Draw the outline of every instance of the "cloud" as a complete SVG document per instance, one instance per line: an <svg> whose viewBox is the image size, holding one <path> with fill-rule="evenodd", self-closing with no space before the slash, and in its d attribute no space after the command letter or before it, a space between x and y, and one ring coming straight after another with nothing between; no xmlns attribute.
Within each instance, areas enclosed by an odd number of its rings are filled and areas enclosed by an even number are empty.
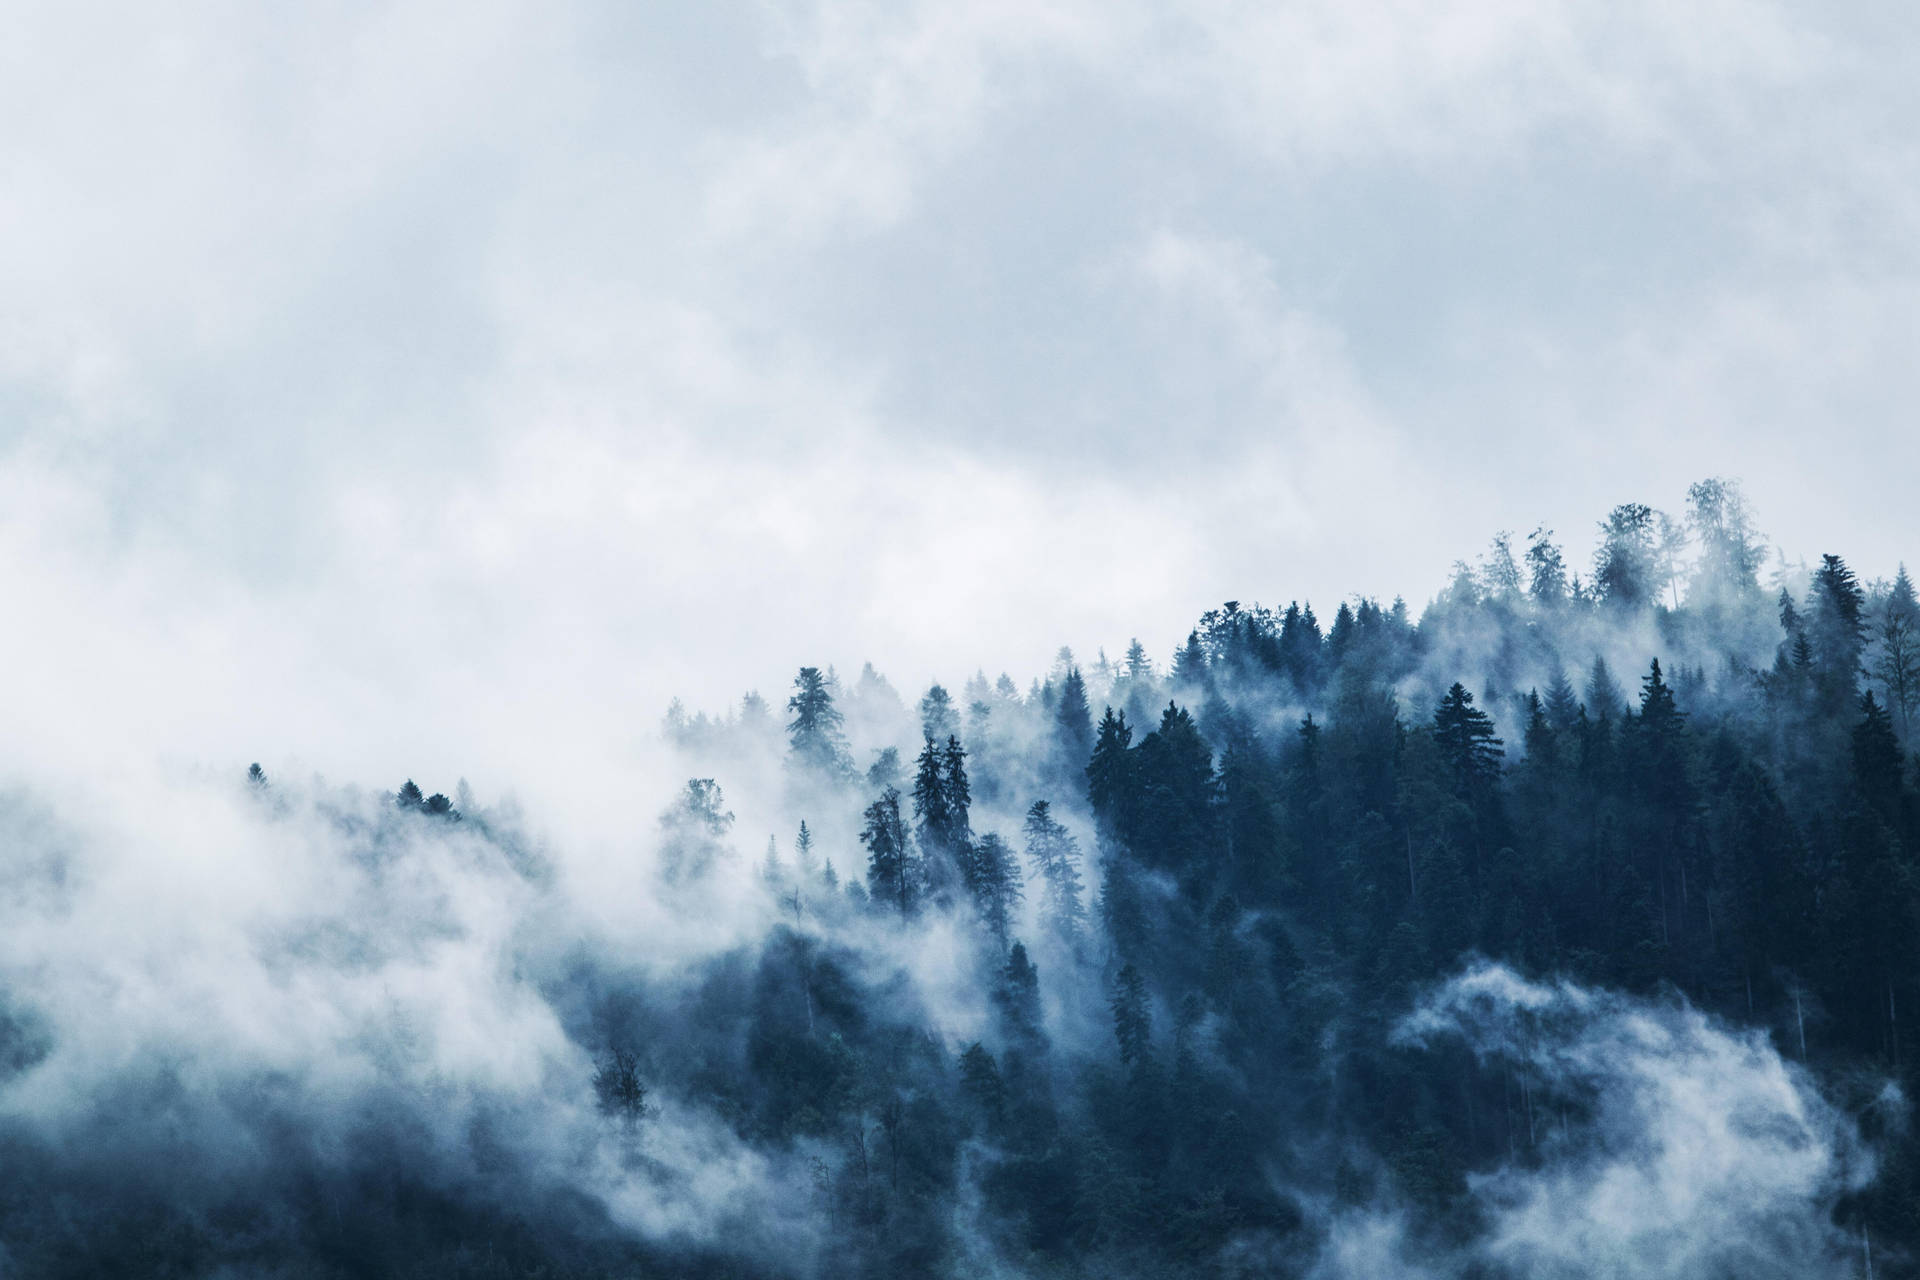
<svg viewBox="0 0 1920 1280"><path fill-rule="evenodd" d="M1482 1069L1510 1074L1523 1097L1518 1139L1528 1155L1469 1181L1488 1225L1475 1255L1505 1270L1550 1277L1750 1275L1783 1276L1852 1275L1860 1245L1832 1221L1835 1202L1870 1182L1876 1165L1854 1118L1827 1100L1804 1071L1781 1057L1763 1032L1730 1028L1684 1004L1651 1002L1571 984L1528 981L1501 966L1481 962L1429 994L1395 1032L1397 1041L1415 1047L1462 1041ZM1393 1255L1396 1229L1390 1221L1371 1216L1337 1228L1322 1268L1330 1275L1360 1274L1356 1260Z"/></svg>

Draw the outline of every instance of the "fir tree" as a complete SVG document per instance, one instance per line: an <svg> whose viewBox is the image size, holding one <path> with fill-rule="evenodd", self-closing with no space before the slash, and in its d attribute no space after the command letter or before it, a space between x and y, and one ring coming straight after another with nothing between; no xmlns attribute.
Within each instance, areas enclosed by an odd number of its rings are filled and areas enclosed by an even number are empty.
<svg viewBox="0 0 1920 1280"><path fill-rule="evenodd" d="M1552 530L1540 526L1529 535L1526 557L1528 576L1528 594L1537 605L1552 607L1564 603L1569 593L1567 573L1561 549L1551 541Z"/></svg>
<svg viewBox="0 0 1920 1280"><path fill-rule="evenodd" d="M1145 980L1134 965L1128 963L1119 971L1110 1005L1121 1064L1131 1068L1146 1064L1150 1047L1151 1024L1146 995Z"/></svg>
<svg viewBox="0 0 1920 1280"><path fill-rule="evenodd" d="M1012 851L997 833L988 833L980 838L971 860L973 875L972 892L976 910L989 933L1003 949L1007 946L1013 913L1024 896L1020 872Z"/></svg>
<svg viewBox="0 0 1920 1280"><path fill-rule="evenodd" d="M844 716L835 705L829 681L816 667L801 667L794 683L794 692L786 705L792 716L788 728L792 760L825 776L842 777L850 773L852 766L848 754L843 730Z"/></svg>
<svg viewBox="0 0 1920 1280"><path fill-rule="evenodd" d="M936 682L928 690L921 700L919 706L923 736L937 743L959 731L958 715L948 692Z"/></svg>
<svg viewBox="0 0 1920 1280"><path fill-rule="evenodd" d="M1123 810L1131 785L1131 759L1128 753L1132 735L1124 714L1108 706L1100 723L1086 770L1089 804L1098 823L1115 834L1123 834L1126 828Z"/></svg>
<svg viewBox="0 0 1920 1280"><path fill-rule="evenodd" d="M1495 735L1493 723L1486 714L1473 706L1473 695L1456 681L1442 699L1434 715L1432 734L1453 774L1457 790L1462 796L1480 794L1497 778L1504 751L1501 739Z"/></svg>
<svg viewBox="0 0 1920 1280"><path fill-rule="evenodd" d="M1913 712L1920 707L1920 605L1905 566L1901 564L1883 607L1878 637L1878 653L1873 672L1885 689L1888 706L1899 713L1901 737L1911 741Z"/></svg>
<svg viewBox="0 0 1920 1280"><path fill-rule="evenodd" d="M1596 655L1590 670L1584 693L1586 708L1595 719L1604 721L1617 719L1624 708L1624 698L1603 657Z"/></svg>
<svg viewBox="0 0 1920 1280"><path fill-rule="evenodd" d="M1602 541L1595 555L1593 588L1600 602L1620 607L1637 608L1654 604L1660 585L1657 558L1655 511L1643 504L1629 503L1616 507L1600 525Z"/></svg>
<svg viewBox="0 0 1920 1280"><path fill-rule="evenodd" d="M1074 668L1069 670L1062 684L1054 715L1055 742L1066 776L1077 780L1084 769L1094 740L1094 731L1084 681L1079 670Z"/></svg>
<svg viewBox="0 0 1920 1280"><path fill-rule="evenodd" d="M1573 729L1580 707L1579 701L1564 671L1557 668L1544 700L1544 707L1549 722L1556 731L1565 732Z"/></svg>
<svg viewBox="0 0 1920 1280"><path fill-rule="evenodd" d="M917 877L906 828L900 809L900 797L897 789L890 787L865 809L861 841L868 851L868 892L874 901L894 908L903 916L912 912L916 901Z"/></svg>
<svg viewBox="0 0 1920 1280"><path fill-rule="evenodd" d="M1052 816L1049 801L1035 801L1027 814L1024 829L1026 839L1025 854L1042 886L1042 919L1052 934L1071 949L1079 946L1084 936L1087 921L1077 842Z"/></svg>
<svg viewBox="0 0 1920 1280"><path fill-rule="evenodd" d="M1816 687L1828 708L1850 707L1857 698L1857 688L1866 633L1865 596L1852 571L1838 555L1824 555L1813 580L1806 634L1812 648Z"/></svg>
<svg viewBox="0 0 1920 1280"><path fill-rule="evenodd" d="M813 837L806 822L801 820L794 844L796 865L802 881L809 881L814 877Z"/></svg>

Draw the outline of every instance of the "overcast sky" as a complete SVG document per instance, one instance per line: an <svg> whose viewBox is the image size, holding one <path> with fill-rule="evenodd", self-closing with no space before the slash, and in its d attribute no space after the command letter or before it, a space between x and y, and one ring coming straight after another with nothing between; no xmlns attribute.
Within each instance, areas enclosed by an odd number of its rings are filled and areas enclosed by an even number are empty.
<svg viewBox="0 0 1920 1280"><path fill-rule="evenodd" d="M1579 0L1556 4L1234 0L840 4L408 3L110 5L0 1L0 557L9 760L154 758L214 767L261 757L389 786L392 771L527 786L645 737L673 692L710 707L752 685L778 697L795 664L874 661L904 689L1006 667L1025 682L1064 641L1087 653L1140 634L1159 658L1210 603L1404 593L1417 608L1494 530L1555 526L1584 564L1596 518L1627 499L1678 509L1688 481L1717 472L1743 478L1765 530L1795 556L1840 550L1870 577L1913 555L1920 319L1920 49L1910 6Z"/></svg>

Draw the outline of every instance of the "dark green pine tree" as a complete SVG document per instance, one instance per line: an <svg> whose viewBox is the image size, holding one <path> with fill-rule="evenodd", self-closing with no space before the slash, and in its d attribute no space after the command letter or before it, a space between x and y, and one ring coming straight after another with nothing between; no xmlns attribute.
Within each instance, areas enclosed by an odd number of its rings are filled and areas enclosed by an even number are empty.
<svg viewBox="0 0 1920 1280"><path fill-rule="evenodd" d="M828 680L817 667L801 667L795 679L794 692L786 705L792 717L788 724L791 761L825 776L838 779L852 775L852 767L843 731L844 717L836 706Z"/></svg>
<svg viewBox="0 0 1920 1280"><path fill-rule="evenodd" d="M1861 794L1868 806L1897 831L1901 825L1901 805L1903 790L1902 755L1890 715L1869 690L1862 698L1860 708L1863 719L1852 730L1852 752L1853 772Z"/></svg>
<svg viewBox="0 0 1920 1280"><path fill-rule="evenodd" d="M1063 777L1077 782L1086 766L1094 740L1094 729L1084 681L1078 667L1071 667L1063 681L1054 711L1054 737Z"/></svg>
<svg viewBox="0 0 1920 1280"><path fill-rule="evenodd" d="M865 824L860 837L868 852L868 891L873 901L893 908L903 915L909 914L916 904L917 877L897 789L890 787L864 811Z"/></svg>
<svg viewBox="0 0 1920 1280"><path fill-rule="evenodd" d="M1085 939L1087 919L1077 843L1069 832L1052 817L1049 801L1039 800L1029 808L1024 827L1026 856L1042 886L1042 920L1051 934L1071 951L1077 951Z"/></svg>
<svg viewBox="0 0 1920 1280"><path fill-rule="evenodd" d="M1557 731L1563 733L1571 731L1575 726L1580 708L1580 703L1571 683L1562 669L1557 669L1544 699L1544 705L1549 724Z"/></svg>
<svg viewBox="0 0 1920 1280"><path fill-rule="evenodd" d="M1595 554L1593 585L1601 602L1617 607L1642 608L1654 604L1660 588L1657 579L1655 535L1657 515L1645 504L1629 503L1617 506L1599 526L1602 540Z"/></svg>
<svg viewBox="0 0 1920 1280"><path fill-rule="evenodd" d="M1585 705L1591 717L1600 721L1618 720L1625 707L1624 696L1614 679L1604 657L1596 654L1584 691Z"/></svg>
<svg viewBox="0 0 1920 1280"><path fill-rule="evenodd" d="M1558 733L1543 701L1536 690L1530 690L1525 701L1526 720L1523 739L1527 758L1543 770L1552 771L1558 767Z"/></svg>
<svg viewBox="0 0 1920 1280"><path fill-rule="evenodd" d="M1489 717L1473 705L1473 695L1456 681L1440 702L1433 719L1432 733L1443 759L1451 771L1458 794L1465 798L1483 795L1498 777L1504 748Z"/></svg>
<svg viewBox="0 0 1920 1280"><path fill-rule="evenodd" d="M952 850L948 842L952 821L945 782L942 773L942 754L932 737L927 737L917 760L912 796L915 825L923 851L932 858L950 857Z"/></svg>
<svg viewBox="0 0 1920 1280"><path fill-rule="evenodd" d="M1150 1051L1151 1023L1146 994L1145 980L1134 965L1128 963L1119 971L1110 1004L1121 1063L1133 1069L1145 1065Z"/></svg>
<svg viewBox="0 0 1920 1280"><path fill-rule="evenodd" d="M1881 681L1886 692L1889 709L1898 713L1900 734L1911 742L1913 713L1920 708L1920 604L1905 566L1901 564L1883 607L1877 638L1877 658L1874 665L1874 676Z"/></svg>
<svg viewBox="0 0 1920 1280"><path fill-rule="evenodd" d="M982 836L975 847L970 863L973 873L970 887L976 911L988 932L1003 950L1007 947L1013 914L1024 897L1022 878L1012 850L998 834L990 832Z"/></svg>
<svg viewBox="0 0 1920 1280"><path fill-rule="evenodd" d="M1536 528L1529 536L1525 558L1528 576L1528 593L1535 604L1550 609L1564 604L1569 593L1569 582L1561 549L1551 541L1553 531L1542 526Z"/></svg>
<svg viewBox="0 0 1920 1280"><path fill-rule="evenodd" d="M1118 839L1124 839L1126 834L1126 812L1132 789L1130 749L1132 734L1124 713L1108 707L1099 725L1086 771L1089 804L1100 829Z"/></svg>
<svg viewBox="0 0 1920 1280"><path fill-rule="evenodd" d="M1326 651L1330 669L1337 670L1353 644L1356 628L1355 615L1344 600L1340 605L1326 639Z"/></svg>
<svg viewBox="0 0 1920 1280"><path fill-rule="evenodd" d="M972 790L965 764L967 753L956 735L949 734L942 752L943 780L946 792L947 824L941 835L957 855L972 843L971 816Z"/></svg>
<svg viewBox="0 0 1920 1280"><path fill-rule="evenodd" d="M795 840L795 859L802 882L811 881L815 873L813 849L814 840L806 822L801 820Z"/></svg>
<svg viewBox="0 0 1920 1280"><path fill-rule="evenodd" d="M1175 651L1171 669L1171 680L1176 685L1200 685L1206 681L1208 670L1207 658L1196 629L1190 632L1184 645Z"/></svg>
<svg viewBox="0 0 1920 1280"><path fill-rule="evenodd" d="M1865 595L1849 566L1838 555L1823 555L1821 568L1815 573L1810 599L1811 607L1805 631L1812 647L1815 688L1823 706L1833 712L1852 708L1858 698L1858 682L1866 634Z"/></svg>
<svg viewBox="0 0 1920 1280"><path fill-rule="evenodd" d="M1006 1102L1006 1086L994 1057L976 1040L962 1052L959 1061L961 1089L985 1128L992 1130L998 1128L1004 1117Z"/></svg>
<svg viewBox="0 0 1920 1280"><path fill-rule="evenodd" d="M958 732L959 726L958 712L948 692L936 682L928 690L919 704L923 735L937 743Z"/></svg>
<svg viewBox="0 0 1920 1280"><path fill-rule="evenodd" d="M1015 941L991 996L1003 1045L1003 1072L1010 1094L1036 1091L1044 1087L1044 1078L1038 1069L1039 1061L1049 1050L1040 1000L1038 971L1022 942Z"/></svg>

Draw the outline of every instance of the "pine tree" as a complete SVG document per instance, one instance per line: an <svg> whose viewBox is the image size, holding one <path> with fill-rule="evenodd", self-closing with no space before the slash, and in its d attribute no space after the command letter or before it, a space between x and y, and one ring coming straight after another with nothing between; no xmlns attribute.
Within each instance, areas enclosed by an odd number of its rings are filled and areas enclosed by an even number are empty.
<svg viewBox="0 0 1920 1280"><path fill-rule="evenodd" d="M1838 555L1823 555L1821 568L1815 572L1805 633L1813 650L1815 686L1826 706L1835 711L1855 704L1866 631L1865 596L1849 566Z"/></svg>
<svg viewBox="0 0 1920 1280"><path fill-rule="evenodd" d="M1175 651L1171 669L1171 678L1175 684L1198 684L1205 681L1207 673L1207 658L1200 641L1198 630L1190 632L1183 647Z"/></svg>
<svg viewBox="0 0 1920 1280"><path fill-rule="evenodd" d="M1011 1099L1030 1091L1037 1092L1045 1088L1044 1076L1039 1069L1040 1061L1049 1050L1040 999L1038 969L1031 961L1024 945L1016 940L1011 947L991 997L1003 1041L1002 1072Z"/></svg>
<svg viewBox="0 0 1920 1280"><path fill-rule="evenodd" d="M1568 578L1561 549L1551 541L1552 530L1539 526L1530 534L1525 555L1528 573L1528 594L1537 605L1551 607L1563 604L1569 593Z"/></svg>
<svg viewBox="0 0 1920 1280"><path fill-rule="evenodd" d="M1523 739L1528 760L1543 769L1551 769L1558 763L1557 734L1543 701L1536 690L1530 690L1525 701L1526 720Z"/></svg>
<svg viewBox="0 0 1920 1280"><path fill-rule="evenodd" d="M1852 732L1852 755L1855 777L1863 796L1871 806L1891 823L1897 823L1902 787L1902 757L1890 716L1869 691L1862 698L1860 708L1863 718Z"/></svg>
<svg viewBox="0 0 1920 1280"><path fill-rule="evenodd" d="M1586 708L1595 719L1604 721L1617 719L1624 708L1624 698L1603 657L1596 655L1589 674L1584 694Z"/></svg>
<svg viewBox="0 0 1920 1280"><path fill-rule="evenodd" d="M1573 729L1580 707L1579 701L1571 684L1563 670L1557 669L1544 700L1544 706L1549 722L1557 731L1566 732Z"/></svg>
<svg viewBox="0 0 1920 1280"><path fill-rule="evenodd" d="M1338 667L1353 644L1356 627L1355 615L1347 603L1343 600L1336 613L1335 619L1326 641L1328 662L1333 669Z"/></svg>
<svg viewBox="0 0 1920 1280"><path fill-rule="evenodd" d="M1462 796L1482 794L1497 778L1504 751L1502 740L1495 734L1492 721L1486 714L1473 706L1473 695L1456 681L1440 702L1433 719L1433 737L1454 776L1457 790Z"/></svg>
<svg viewBox="0 0 1920 1280"><path fill-rule="evenodd" d="M864 811L865 824L860 838L868 853L868 890L874 901L893 907L904 916L912 911L916 900L917 878L908 835L900 810L900 797L897 789L890 787Z"/></svg>
<svg viewBox="0 0 1920 1280"><path fill-rule="evenodd" d="M1107 830L1123 838L1127 828L1124 811L1132 782L1131 758L1128 753L1131 741L1131 731L1124 714L1108 706L1100 723L1086 770L1089 803L1097 823Z"/></svg>
<svg viewBox="0 0 1920 1280"><path fill-rule="evenodd" d="M1128 963L1119 972L1110 1005L1121 1064L1130 1068L1145 1065L1150 1048L1151 1026L1144 979L1134 965Z"/></svg>
<svg viewBox="0 0 1920 1280"><path fill-rule="evenodd" d="M813 838L806 822L801 820L795 840L795 861L802 881L809 881L814 877Z"/></svg>
<svg viewBox="0 0 1920 1280"><path fill-rule="evenodd" d="M1513 554L1511 533L1503 530L1495 534L1481 571L1481 583L1488 599L1507 604L1517 599L1521 592L1522 574Z"/></svg>
<svg viewBox="0 0 1920 1280"><path fill-rule="evenodd" d="M951 819L946 787L941 768L941 755L933 737L924 738L923 750L918 757L912 795L916 829L923 848L944 854L950 852L947 842Z"/></svg>
<svg viewBox="0 0 1920 1280"><path fill-rule="evenodd" d="M1688 603L1692 605L1753 597L1759 590L1757 574L1764 558L1764 549L1736 481L1711 477L1689 486L1689 527L1701 550L1688 587Z"/></svg>
<svg viewBox="0 0 1920 1280"><path fill-rule="evenodd" d="M1901 737L1910 741L1912 736L1912 715L1920 705L1920 605L1905 566L1901 564L1883 607L1874 673L1885 689L1888 706L1899 713Z"/></svg>
<svg viewBox="0 0 1920 1280"><path fill-rule="evenodd" d="M1084 681L1078 668L1071 668L1063 680L1054 716L1055 742L1062 769L1066 777L1077 781L1084 769L1094 740L1094 730Z"/></svg>
<svg viewBox="0 0 1920 1280"><path fill-rule="evenodd" d="M947 691L936 682L928 690L921 700L919 706L923 735L937 743L959 732L958 714Z"/></svg>
<svg viewBox="0 0 1920 1280"><path fill-rule="evenodd" d="M1003 1119L1006 1102L1006 1087L999 1068L992 1055L976 1040L962 1052L959 1062L961 1088L988 1128L997 1127Z"/></svg>
<svg viewBox="0 0 1920 1280"><path fill-rule="evenodd" d="M786 706L793 716L788 725L791 759L828 777L845 777L852 771L844 735L844 716L835 705L829 679L816 667L801 667L794 682L794 692Z"/></svg>
<svg viewBox="0 0 1920 1280"><path fill-rule="evenodd" d="M971 861L974 874L972 889L976 910L988 931L1003 949L1007 946L1013 914L1024 895L1020 872L1012 851L997 833L988 833L980 838Z"/></svg>
<svg viewBox="0 0 1920 1280"><path fill-rule="evenodd" d="M683 791L661 816L661 874L668 884L688 883L701 878L726 851L724 841L735 820L734 814L726 808L722 790L713 778L689 779Z"/></svg>
<svg viewBox="0 0 1920 1280"><path fill-rule="evenodd" d="M1602 603L1629 608L1640 608L1654 603L1660 586L1656 539L1656 513L1644 504L1628 503L1616 507L1600 525L1602 541L1595 555L1593 588Z"/></svg>
<svg viewBox="0 0 1920 1280"><path fill-rule="evenodd" d="M1049 802L1040 799L1029 808L1024 827L1026 842L1025 853L1042 885L1042 918L1051 933L1070 948L1077 948L1084 938L1087 922L1077 842L1051 815Z"/></svg>

